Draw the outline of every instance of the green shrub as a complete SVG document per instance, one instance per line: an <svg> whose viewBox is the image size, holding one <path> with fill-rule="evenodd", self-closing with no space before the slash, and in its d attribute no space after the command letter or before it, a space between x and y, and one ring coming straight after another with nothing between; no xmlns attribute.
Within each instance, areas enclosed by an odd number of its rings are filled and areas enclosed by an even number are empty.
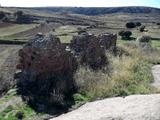
<svg viewBox="0 0 160 120"><path fill-rule="evenodd" d="M160 25L160 23L157 23L157 25Z"/></svg>
<svg viewBox="0 0 160 120"><path fill-rule="evenodd" d="M151 37L146 35L140 37L138 37L137 40L139 43L149 43L151 41Z"/></svg>
<svg viewBox="0 0 160 120"><path fill-rule="evenodd" d="M140 32L144 32L144 31L146 27L144 25L140 27Z"/></svg>
<svg viewBox="0 0 160 120"><path fill-rule="evenodd" d="M132 32L130 31L120 31L119 34L122 38L123 39L129 40L131 35L132 35Z"/></svg>
<svg viewBox="0 0 160 120"><path fill-rule="evenodd" d="M14 15L16 19L16 23L21 24L27 24L32 22L32 19L28 16L30 15L26 15L22 12L24 11L18 11L14 13Z"/></svg>
<svg viewBox="0 0 160 120"><path fill-rule="evenodd" d="M141 26L142 25L141 22L137 22L135 23L137 27Z"/></svg>
<svg viewBox="0 0 160 120"><path fill-rule="evenodd" d="M0 12L0 20L4 18L5 17L5 13L1 11Z"/></svg>
<svg viewBox="0 0 160 120"><path fill-rule="evenodd" d="M135 28L136 26L137 25L133 22L129 22L127 23L126 24L126 28Z"/></svg>

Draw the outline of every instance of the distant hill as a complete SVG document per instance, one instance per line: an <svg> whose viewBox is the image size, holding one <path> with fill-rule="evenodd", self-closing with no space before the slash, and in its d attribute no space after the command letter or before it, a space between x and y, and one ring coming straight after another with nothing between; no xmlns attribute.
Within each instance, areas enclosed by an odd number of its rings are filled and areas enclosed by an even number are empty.
<svg viewBox="0 0 160 120"><path fill-rule="evenodd" d="M56 12L72 13L78 14L91 15L100 15L104 14L119 13L147 13L156 14L160 14L160 10L159 8L145 7L111 7L105 8L89 7L85 7L87 8L81 7L40 7L38 8L31 8L33 9L45 11Z"/></svg>

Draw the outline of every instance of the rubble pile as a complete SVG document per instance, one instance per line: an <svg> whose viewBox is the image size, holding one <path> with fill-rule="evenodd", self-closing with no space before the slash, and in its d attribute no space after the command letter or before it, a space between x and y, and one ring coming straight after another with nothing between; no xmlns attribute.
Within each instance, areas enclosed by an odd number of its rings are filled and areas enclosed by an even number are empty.
<svg viewBox="0 0 160 120"><path fill-rule="evenodd" d="M117 35L115 34L106 33L104 34L100 34L98 37L100 44L105 47L106 50L113 50L113 52L116 48Z"/></svg>
<svg viewBox="0 0 160 120"><path fill-rule="evenodd" d="M76 91L76 84L73 78L75 72L76 72L78 65L83 65L88 66L94 70L105 68L108 64L108 60L106 54L106 50L116 48L116 42L117 36L113 34L102 34L98 36L98 37L92 34L87 34L89 33L85 32L73 37L70 44L64 44L60 42L59 38L52 35L48 35L44 36L45 35L39 33L34 39L30 41L19 51L19 55L20 59L17 68L21 70L21 73L17 83L18 93L21 94L24 100L37 109L40 110L48 109L49 107L53 107L53 105L59 105L68 106L71 100L73 95Z"/></svg>
<svg viewBox="0 0 160 120"><path fill-rule="evenodd" d="M32 40L27 44L19 51L20 60L20 64L18 64L16 68L21 69L22 72L17 84L18 84L18 91L26 101L36 108L42 109L47 108L56 103L61 104L66 104L67 99L71 98L76 89L75 81L73 79L73 75L77 68L77 64L75 59L74 59L73 55L65 50L65 46L61 43L59 39L51 35L49 36L44 36L39 34L36 38Z"/></svg>
<svg viewBox="0 0 160 120"><path fill-rule="evenodd" d="M85 32L83 33L73 37L73 39L71 41L70 47L73 53L81 64L87 65L91 67L91 68L95 70L97 69L101 69L101 68L106 66L107 62L108 64L107 58L105 54L106 50L113 50L111 51L116 52L116 45L117 35L115 34L110 34L108 33L99 35L98 37L92 34L90 34Z"/></svg>

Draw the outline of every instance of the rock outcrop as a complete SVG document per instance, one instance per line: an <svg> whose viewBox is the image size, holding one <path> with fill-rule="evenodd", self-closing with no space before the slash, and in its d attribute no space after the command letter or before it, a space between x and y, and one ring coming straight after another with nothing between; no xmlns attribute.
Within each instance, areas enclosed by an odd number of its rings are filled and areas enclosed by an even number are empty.
<svg viewBox="0 0 160 120"><path fill-rule="evenodd" d="M160 120L160 116L159 112L160 108L160 94L155 94L151 95L134 95L123 98L121 97L111 98L93 102L89 103L88 103L84 105L78 109L69 113L62 115L56 118L50 119L53 120Z"/></svg>

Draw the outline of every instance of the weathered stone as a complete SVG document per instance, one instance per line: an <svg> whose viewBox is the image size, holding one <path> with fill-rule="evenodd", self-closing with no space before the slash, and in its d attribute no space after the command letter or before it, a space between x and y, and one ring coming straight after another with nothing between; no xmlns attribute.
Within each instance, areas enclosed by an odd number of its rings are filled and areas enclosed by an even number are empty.
<svg viewBox="0 0 160 120"><path fill-rule="evenodd" d="M84 65L88 65L93 69L98 69L104 67L107 63L107 58L105 54L105 50L103 46L102 47L99 41L98 37L94 36L96 35L85 33L83 33L77 36L74 36L71 42L70 46L74 54L77 58L80 63Z"/></svg>
<svg viewBox="0 0 160 120"><path fill-rule="evenodd" d="M117 35L115 34L106 33L104 34L100 34L98 37L100 44L105 47L106 50L113 49L113 51L116 47Z"/></svg>
<svg viewBox="0 0 160 120"><path fill-rule="evenodd" d="M75 83L73 79L73 75L77 68L77 64L75 59L74 58L71 53L65 50L65 46L61 43L59 39L51 35L49 36L44 36L40 35L42 36L36 36L36 38L32 40L27 44L19 51L20 60L20 64L17 67L22 70L22 73L20 78L18 82L18 92L22 95L24 99L30 103L35 107L40 109L43 108L38 106L41 105L49 107L50 107L56 103L61 104L65 104L66 100L71 98L76 89L76 87Z"/></svg>
<svg viewBox="0 0 160 120"><path fill-rule="evenodd" d="M160 106L160 94L153 94L151 95L134 95L123 98L121 97L110 98L102 100L89 103L86 104L76 110L62 115L55 118L49 120L160 120L160 116L159 112Z"/></svg>

